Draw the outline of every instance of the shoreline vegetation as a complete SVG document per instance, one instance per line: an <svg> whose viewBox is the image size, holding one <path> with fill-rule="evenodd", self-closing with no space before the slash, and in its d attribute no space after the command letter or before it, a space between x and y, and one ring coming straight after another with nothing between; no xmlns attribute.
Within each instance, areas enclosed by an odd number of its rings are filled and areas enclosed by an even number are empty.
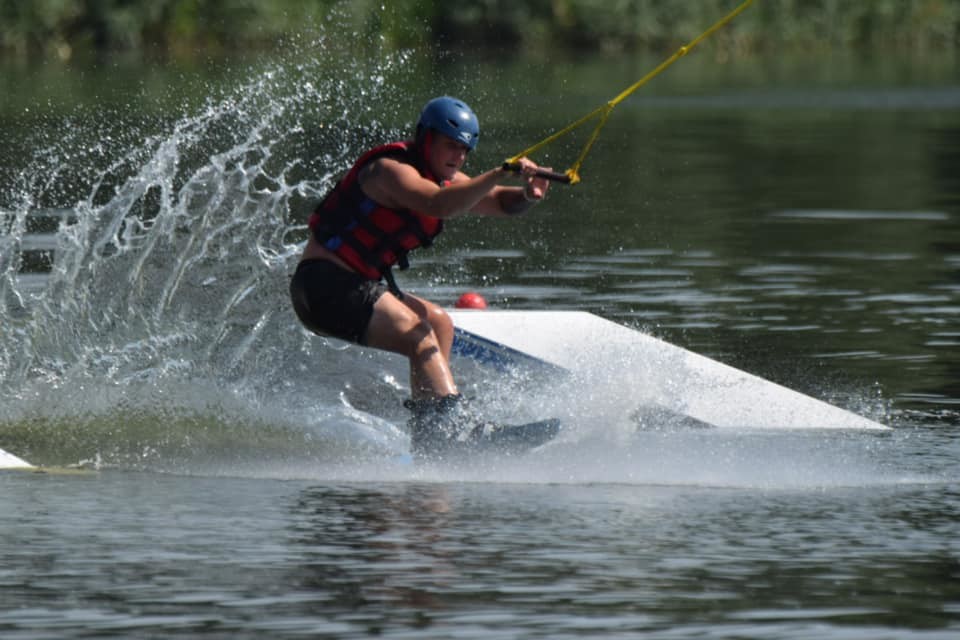
<svg viewBox="0 0 960 640"><path fill-rule="evenodd" d="M439 48L486 47L519 50L626 51L665 51L686 43L740 4L739 0L482 0L469 3L453 3L430 0L349 0L272 0L0 0L0 61L34 63L123 54L153 58L185 59L266 50L286 38L311 33L348 33L353 42L376 42L389 47L434 46ZM756 0L749 9L703 44L727 53L745 55L777 51L894 50L907 54L955 55L960 46L960 3L956 0Z"/></svg>

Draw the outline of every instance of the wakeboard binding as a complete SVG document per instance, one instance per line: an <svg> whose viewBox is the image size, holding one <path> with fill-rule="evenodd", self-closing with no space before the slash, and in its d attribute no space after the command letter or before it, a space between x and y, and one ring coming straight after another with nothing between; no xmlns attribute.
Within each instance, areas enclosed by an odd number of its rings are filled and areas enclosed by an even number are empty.
<svg viewBox="0 0 960 640"><path fill-rule="evenodd" d="M418 459L442 459L482 452L513 453L523 452L546 443L555 437L560 429L560 420L552 419L516 425L503 425L481 419L461 394L452 394L444 397L408 400L403 403L413 414L408 422L411 438L411 453Z"/></svg>

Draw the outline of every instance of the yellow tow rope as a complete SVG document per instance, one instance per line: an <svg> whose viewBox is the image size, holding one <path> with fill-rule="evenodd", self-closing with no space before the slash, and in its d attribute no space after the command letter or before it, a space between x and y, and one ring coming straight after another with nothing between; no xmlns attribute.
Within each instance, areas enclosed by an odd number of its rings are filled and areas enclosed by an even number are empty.
<svg viewBox="0 0 960 640"><path fill-rule="evenodd" d="M727 24L752 4L753 0L747 0L689 43L681 47L671 56L639 80L612 99L566 127L503 162L505 168L514 168L522 157L528 156L593 119L599 117L599 121L573 165L563 173L541 172L544 177L572 184L580 182L579 169L606 122L611 112L616 106L691 50L702 41Z"/></svg>

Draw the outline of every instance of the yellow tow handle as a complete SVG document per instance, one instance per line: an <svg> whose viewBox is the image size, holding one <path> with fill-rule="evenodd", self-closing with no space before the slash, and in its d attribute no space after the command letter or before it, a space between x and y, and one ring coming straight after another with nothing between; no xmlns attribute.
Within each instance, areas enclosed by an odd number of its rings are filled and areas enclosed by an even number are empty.
<svg viewBox="0 0 960 640"><path fill-rule="evenodd" d="M505 160L503 166L504 170L519 170L518 159L530 155L596 117L599 121L573 165L563 173L557 173L544 170L537 172L538 176L564 183L573 184L580 182L579 170L614 107L624 100L679 59L691 51L694 47L731 21L752 4L753 0L746 0L742 4L686 45L680 47L676 52L639 80L612 99L564 128L525 150Z"/></svg>

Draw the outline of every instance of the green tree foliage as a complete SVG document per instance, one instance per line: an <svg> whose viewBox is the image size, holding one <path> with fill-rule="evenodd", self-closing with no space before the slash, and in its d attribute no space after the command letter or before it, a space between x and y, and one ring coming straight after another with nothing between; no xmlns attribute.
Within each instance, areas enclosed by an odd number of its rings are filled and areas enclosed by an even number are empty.
<svg viewBox="0 0 960 640"><path fill-rule="evenodd" d="M121 0L0 0L0 54L25 59L40 57L68 58L77 53L132 51L178 55L262 48L292 34L324 32L325 26L334 22L337 29L325 32L357 39L381 38L393 46L433 43L449 47L464 43L512 47L604 48L609 49L646 48L662 49L689 40L739 3L735 0L477 0L466 4L429 0ZM753 6L713 40L710 46L747 50L780 47L892 47L926 50L955 49L960 43L960 2L953 0L756 0Z"/></svg>

